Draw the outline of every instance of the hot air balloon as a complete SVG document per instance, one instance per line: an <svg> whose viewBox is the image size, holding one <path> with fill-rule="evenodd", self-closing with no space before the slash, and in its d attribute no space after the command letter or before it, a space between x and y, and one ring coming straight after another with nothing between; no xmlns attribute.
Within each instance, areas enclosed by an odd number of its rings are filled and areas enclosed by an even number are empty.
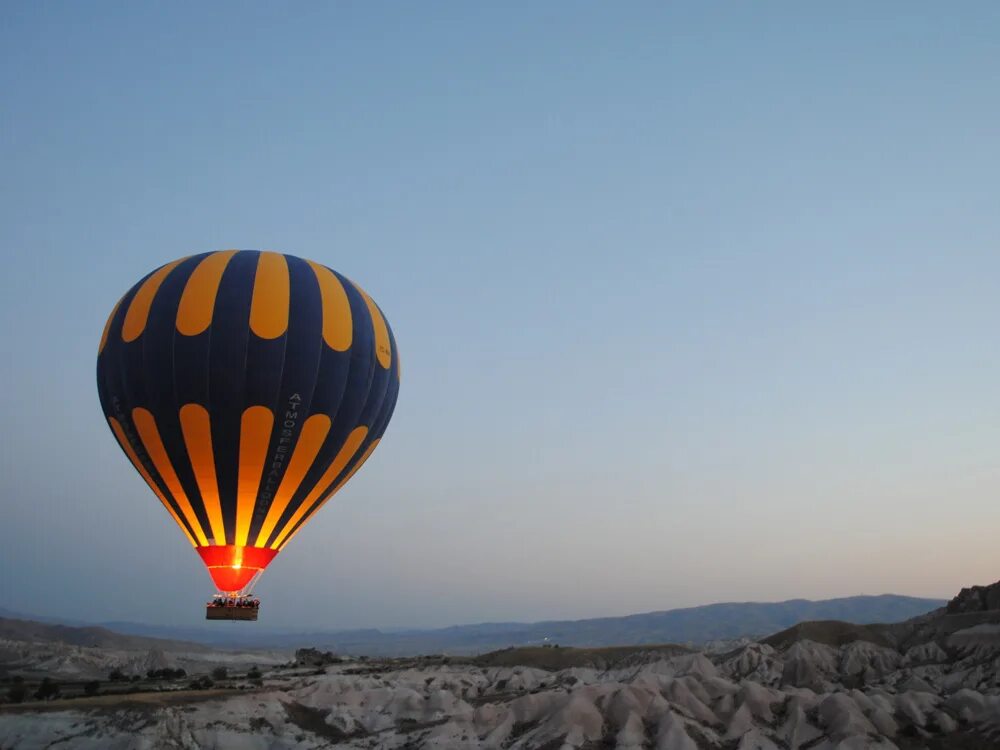
<svg viewBox="0 0 1000 750"><path fill-rule="evenodd" d="M123 451L204 562L220 594L207 611L208 619L257 619L257 610L249 596L256 579L313 516L360 468L376 448L394 411L401 367L392 331L378 306L357 284L321 264L277 252L228 250L191 256L161 266L136 283L114 306L101 337L97 363L97 384L105 418Z"/></svg>

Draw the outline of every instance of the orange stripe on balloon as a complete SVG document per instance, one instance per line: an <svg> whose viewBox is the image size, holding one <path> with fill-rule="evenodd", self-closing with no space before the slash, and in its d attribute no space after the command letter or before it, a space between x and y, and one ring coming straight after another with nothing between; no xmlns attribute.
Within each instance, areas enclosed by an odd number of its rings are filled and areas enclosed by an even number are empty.
<svg viewBox="0 0 1000 750"><path fill-rule="evenodd" d="M198 547L197 543L166 498L136 454L131 444L128 440L120 423L113 417L108 417L109 421L116 438L135 468L160 500L163 505L188 539L193 547Z"/></svg>
<svg viewBox="0 0 1000 750"><path fill-rule="evenodd" d="M201 545L208 545L209 543L193 509L182 487L163 444L154 417L148 410L138 407L133 409L132 416L141 440L154 465L164 481L170 493L179 506L191 529Z"/></svg>
<svg viewBox="0 0 1000 750"><path fill-rule="evenodd" d="M246 546L263 470L274 421L274 416L270 409L263 406L253 406L244 411L241 420L241 430L239 448L239 463L237 497L236 529L235 546Z"/></svg>
<svg viewBox="0 0 1000 750"><path fill-rule="evenodd" d="M236 250L229 250L213 253L202 260L194 270L186 283L178 308L176 320L176 328L182 335L193 336L202 333L210 326L213 316L216 297L223 273Z"/></svg>
<svg viewBox="0 0 1000 750"><path fill-rule="evenodd" d="M107 342L112 323L122 302L123 297L116 303L107 320L102 335L99 346L99 355L103 350Z"/></svg>
<svg viewBox="0 0 1000 750"><path fill-rule="evenodd" d="M183 258L162 267L147 278L132 299L126 314L122 329L122 337L124 341L129 342L133 341L141 335L146 326L151 306L158 290L165 279L174 268L187 258Z"/></svg>
<svg viewBox="0 0 1000 750"><path fill-rule="evenodd" d="M354 475L368 459L378 444L380 439L376 439L368 447L360 459L346 476L322 499L313 512L313 515L320 510L324 504L338 492ZM285 547L306 524L302 523L291 535L290 534L278 548L279 552Z"/></svg>
<svg viewBox="0 0 1000 750"><path fill-rule="evenodd" d="M180 408L180 420L185 443L204 507L210 523L215 544L225 544L226 540L225 527L221 509L217 480L211 434L210 416L207 410L199 404L189 403Z"/></svg>
<svg viewBox="0 0 1000 750"><path fill-rule="evenodd" d="M320 289L323 313L323 337L326 344L336 351L345 351L351 347L353 333L353 325L349 299L340 281L332 271L311 261L307 261L314 271Z"/></svg>
<svg viewBox="0 0 1000 750"><path fill-rule="evenodd" d="M285 333L288 324L290 292L287 262L282 254L273 252L260 252L256 271L251 305L250 322L251 330L258 336L265 339L277 338Z"/></svg>
<svg viewBox="0 0 1000 750"><path fill-rule="evenodd" d="M254 547L265 547L270 536L305 475L313 463L331 427L331 418L322 414L311 415L304 423L301 433L281 483L277 490L255 543Z"/></svg>
<svg viewBox="0 0 1000 750"><path fill-rule="evenodd" d="M372 320L375 343L376 356L379 363L383 368L388 369L391 364L391 348L387 325L378 307L366 292L354 283L356 289L364 299Z"/></svg>
<svg viewBox="0 0 1000 750"><path fill-rule="evenodd" d="M284 539L292 530L300 519L307 513L320 497L321 492L340 474L359 448L368 432L368 427L362 426L355 428L350 434L333 461L316 484L300 505L271 545L271 549L279 549Z"/></svg>

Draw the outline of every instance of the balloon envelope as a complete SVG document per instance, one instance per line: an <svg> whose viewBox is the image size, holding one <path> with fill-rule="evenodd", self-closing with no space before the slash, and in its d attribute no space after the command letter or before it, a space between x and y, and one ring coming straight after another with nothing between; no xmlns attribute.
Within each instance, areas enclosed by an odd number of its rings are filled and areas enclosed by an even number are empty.
<svg viewBox="0 0 1000 750"><path fill-rule="evenodd" d="M244 588L370 457L391 418L399 388L399 358L391 328L378 307L360 287L330 268L296 257L272 252L230 250L183 258L158 268L134 285L112 310L100 342L97 366L98 391L105 416L120 446L202 558L220 591L236 592Z"/></svg>

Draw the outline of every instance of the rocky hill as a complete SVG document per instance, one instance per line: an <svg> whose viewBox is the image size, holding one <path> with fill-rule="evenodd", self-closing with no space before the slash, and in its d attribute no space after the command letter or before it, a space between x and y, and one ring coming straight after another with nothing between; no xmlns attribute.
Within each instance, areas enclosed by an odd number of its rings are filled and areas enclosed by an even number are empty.
<svg viewBox="0 0 1000 750"><path fill-rule="evenodd" d="M116 668L127 674L144 674L148 671L167 668L184 670L189 673L207 672L219 665L276 664L289 660L285 653L212 649L201 644L120 634L100 627L75 627L0 617L0 675L33 675L80 679L101 679Z"/></svg>
<svg viewBox="0 0 1000 750"><path fill-rule="evenodd" d="M6 640L39 642L56 642L71 645L99 648L132 650L154 648L170 651L181 650L195 652L207 652L210 648L198 643L123 634L112 631L106 628L93 626L77 627L20 619L0 618L0 639Z"/></svg>
<svg viewBox="0 0 1000 750"><path fill-rule="evenodd" d="M804 623L762 642L748 643L721 654L693 653L677 647L614 649L513 649L471 660L390 660L332 665L318 670L271 669L260 687L233 684L222 691L148 695L110 702L101 697L0 708L0 747L43 748L58 745L87 749L147 746L162 748L457 748L675 750L892 750L983 750L1000 748L1000 609L991 608L1000 584L965 591L941 609L898 625L859 627L835 621Z"/></svg>

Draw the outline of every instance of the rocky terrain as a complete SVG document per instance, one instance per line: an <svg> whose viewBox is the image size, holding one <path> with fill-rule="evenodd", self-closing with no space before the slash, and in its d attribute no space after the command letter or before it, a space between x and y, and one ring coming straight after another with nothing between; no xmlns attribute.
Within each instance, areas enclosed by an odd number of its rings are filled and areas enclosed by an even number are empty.
<svg viewBox="0 0 1000 750"><path fill-rule="evenodd" d="M582 649L552 648L511 649L465 660L437 658L339 663L268 669L259 684L238 678L214 689L97 697L0 707L0 748L407 748L603 748L677 750L859 750L866 748L917 750L1000 748L1000 614L1000 584L965 590L944 608L900 624L859 626L835 621L803 623L759 642L749 642L723 653L692 652L680 646Z"/></svg>

